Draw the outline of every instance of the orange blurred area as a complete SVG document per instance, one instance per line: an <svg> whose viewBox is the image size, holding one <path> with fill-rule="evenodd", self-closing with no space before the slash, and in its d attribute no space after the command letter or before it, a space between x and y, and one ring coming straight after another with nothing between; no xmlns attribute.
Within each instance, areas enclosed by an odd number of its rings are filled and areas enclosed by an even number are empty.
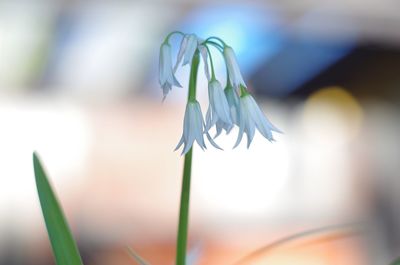
<svg viewBox="0 0 400 265"><path fill-rule="evenodd" d="M88 105L64 103L37 98L29 102L13 102L14 107L21 103L26 114L20 115L10 108L7 115L16 115L2 133L24 132L8 139L7 144L16 148L8 150L7 156L12 164L8 167L2 166L2 175L14 175L13 179L6 179L4 183L9 188L8 193L2 193L8 204L2 210L9 218L2 218L2 233L15 238L29 245L40 243L42 250L34 253L50 253L35 193L30 158L30 150L37 150L41 155L80 245L87 264L106 264L113 262L128 265L131 261L124 247L129 245L154 265L172 262L174 258L182 159L172 150L180 133L182 105L162 104L144 100L115 104ZM254 146L248 150L243 146L238 149L221 151L195 149L191 203L190 245L197 247L199 264L233 264L254 251L284 236L330 224L337 224L360 219L370 208L371 197L368 185L358 174L363 168L356 167L357 154L345 151L349 145L358 142L363 134L360 128L356 139L352 136L334 134L335 140L328 145L322 143L332 140L329 135L319 133L319 123L308 119L306 115L320 112L300 108L304 119L298 119L300 129L305 121L316 130L289 130L272 145L257 135ZM327 236L323 234L298 240L258 255L254 262L270 262L274 264L289 264L295 260L308 264L365 264L365 235L347 235L338 230ZM234 137L224 136L219 142L225 146L233 146ZM53 126L52 115L63 117L59 126ZM275 115L280 124L286 124L284 116ZM290 168L300 161L294 176ZM20 175L26 180L24 185L17 181ZM60 126L65 126L67 134L62 133ZM308 142L295 142L299 137ZM315 103L306 103L306 109ZM317 138L319 145L312 145ZM73 142L81 144L78 149ZM326 168L335 168L327 173ZM316 137L307 138L310 133ZM305 143L310 148L302 148ZM334 123L331 129L338 128ZM321 161L316 167L315 161Z"/></svg>
<svg viewBox="0 0 400 265"><path fill-rule="evenodd" d="M279 265L294 264L321 264L325 265L336 264L368 264L360 244L360 239L356 236L351 234L337 233L333 233L332 235L318 236L311 239L303 239L295 243L291 243L274 248L267 248L263 247L254 251L256 249L248 249L240 247L225 246L205 243L206 247L202 247L202 255L197 264L235 264L239 265L252 264L275 264ZM174 249L173 246L161 246L159 247L139 247L136 249L146 257L158 257L156 258L149 258L148 261L153 264L164 264L170 262L173 258Z"/></svg>

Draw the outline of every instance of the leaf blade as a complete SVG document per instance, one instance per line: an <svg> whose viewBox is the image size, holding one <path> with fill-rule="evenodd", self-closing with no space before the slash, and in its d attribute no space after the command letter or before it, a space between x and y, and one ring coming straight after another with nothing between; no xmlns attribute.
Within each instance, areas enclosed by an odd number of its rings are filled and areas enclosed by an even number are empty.
<svg viewBox="0 0 400 265"><path fill-rule="evenodd" d="M64 216L63 211L51 186L37 154L35 151L33 154L33 161L36 185L40 203L48 234L51 244L53 252L57 265L81 265L83 264L75 241L71 233L67 222Z"/></svg>

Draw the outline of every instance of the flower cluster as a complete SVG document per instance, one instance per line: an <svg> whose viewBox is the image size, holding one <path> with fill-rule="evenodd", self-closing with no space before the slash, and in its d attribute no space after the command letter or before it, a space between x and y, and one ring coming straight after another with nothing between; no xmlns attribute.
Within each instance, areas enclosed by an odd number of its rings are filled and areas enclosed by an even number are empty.
<svg viewBox="0 0 400 265"><path fill-rule="evenodd" d="M235 147L239 145L244 133L247 135L247 147L249 147L253 139L256 128L268 141L274 141L272 131L282 133L265 116L251 94L250 94L244 81L233 49L222 40L216 37L211 37L204 40L199 38L194 34L186 34L179 32L172 32L166 38L162 44L160 50L160 63L159 82L163 90L164 100L173 86L181 87L180 82L175 78L175 73L179 67L187 64L191 64L188 99L183 124L183 134L175 150L184 145L182 154L186 154L191 148L195 140L203 150L206 148L204 138L204 134L214 147L221 149L214 141L208 132L215 126L216 132L215 139L224 129L228 135L236 124L239 128L239 132ZM200 55L204 63L204 71L208 81L208 89L209 105L204 119L200 106L196 99L196 81ZM227 73L226 83L224 88L217 79L214 72L213 59L210 52L210 46L220 51L223 56L225 62ZM175 65L173 64L171 48L169 40L174 34L178 34L182 36L182 40L180 46Z"/></svg>

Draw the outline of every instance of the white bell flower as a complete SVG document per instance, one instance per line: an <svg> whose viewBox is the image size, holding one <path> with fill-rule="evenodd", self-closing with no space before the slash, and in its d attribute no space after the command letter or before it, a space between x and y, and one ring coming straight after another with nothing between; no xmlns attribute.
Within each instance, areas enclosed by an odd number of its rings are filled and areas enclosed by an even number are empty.
<svg viewBox="0 0 400 265"><path fill-rule="evenodd" d="M255 132L256 128L264 137L270 141L274 141L272 131L283 133L279 129L274 126L266 117L252 96L247 92L239 98L239 132L237 140L234 147L237 147L241 141L244 132L247 134L247 147L249 147L253 139Z"/></svg>
<svg viewBox="0 0 400 265"><path fill-rule="evenodd" d="M159 82L163 90L163 95L165 99L166 96L172 88L172 86L182 87L174 75L173 71L172 62L171 47L168 43L164 42L161 46L160 50L159 67Z"/></svg>
<svg viewBox="0 0 400 265"><path fill-rule="evenodd" d="M188 152L192 146L195 140L196 140L200 147L204 150L206 147L203 136L203 128L204 123L202 114L200 106L197 101L188 101L185 112L183 126L183 133L181 138L178 144L175 149L175 151L180 148L181 145L184 144L184 149L183 147L182 155Z"/></svg>
<svg viewBox="0 0 400 265"><path fill-rule="evenodd" d="M232 84L234 88L239 89L240 85L241 86L247 87L244 81L239 68L235 54L233 50L230 46L225 46L223 52L224 57L228 72L229 78L230 83Z"/></svg>
<svg viewBox="0 0 400 265"><path fill-rule="evenodd" d="M216 134L214 138L220 135L223 129L225 130L228 135L236 123L239 127L239 97L237 93L229 83L228 84L228 85L224 90L225 95L229 106L230 114L232 121L231 123L226 123L220 120L216 122Z"/></svg>
<svg viewBox="0 0 400 265"><path fill-rule="evenodd" d="M182 40L178 54L176 63L174 69L175 73L178 67L183 58L183 64L181 65L191 64L192 59L198 45L198 39L196 35L194 34L186 34Z"/></svg>
<svg viewBox="0 0 400 265"><path fill-rule="evenodd" d="M208 81L211 81L211 78L208 63L208 52L207 48L203 45L199 45L198 48L202 57L204 65L204 70L206 77Z"/></svg>
<svg viewBox="0 0 400 265"><path fill-rule="evenodd" d="M175 152L183 143L184 147L182 153L182 155L186 154L190 149L193 145L195 140L203 150L207 148L204 141L203 134L205 134L212 145L216 148L221 149L212 139L209 134L209 133L204 130L205 126L204 122L203 117L199 103L195 100L189 100L186 106L183 125L183 131L182 136L178 144L175 149Z"/></svg>
<svg viewBox="0 0 400 265"><path fill-rule="evenodd" d="M207 131L219 121L232 126L232 121L231 117L230 110L227 99L220 83L218 80L215 79L210 81L208 86L209 102L209 106L206 115L206 129Z"/></svg>

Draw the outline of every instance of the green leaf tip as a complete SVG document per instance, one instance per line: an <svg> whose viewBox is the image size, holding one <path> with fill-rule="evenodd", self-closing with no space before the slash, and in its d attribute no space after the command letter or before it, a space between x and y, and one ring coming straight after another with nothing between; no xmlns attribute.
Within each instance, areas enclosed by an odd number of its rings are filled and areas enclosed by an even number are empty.
<svg viewBox="0 0 400 265"><path fill-rule="evenodd" d="M150 264L137 254L134 250L129 247L126 248L129 255L140 265L150 265Z"/></svg>
<svg viewBox="0 0 400 265"><path fill-rule="evenodd" d="M33 152L33 162L36 184L40 203L48 234L55 259L57 265L83 265L82 261L76 244L71 233L67 222L64 216L62 209L50 184L47 176L38 156L37 152Z"/></svg>

